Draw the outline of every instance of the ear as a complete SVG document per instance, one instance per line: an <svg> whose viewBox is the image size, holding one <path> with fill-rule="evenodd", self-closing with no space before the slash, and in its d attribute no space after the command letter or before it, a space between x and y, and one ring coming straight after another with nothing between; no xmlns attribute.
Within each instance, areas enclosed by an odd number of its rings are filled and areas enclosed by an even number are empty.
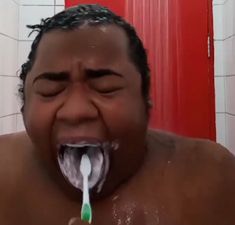
<svg viewBox="0 0 235 225"><path fill-rule="evenodd" d="M151 99L149 98L147 101L147 105L150 110L153 106L153 103Z"/></svg>
<svg viewBox="0 0 235 225"><path fill-rule="evenodd" d="M22 117L23 121L26 131L27 131L27 128L25 118L25 116L24 107L25 109L24 105L25 104L23 104L20 110L21 112Z"/></svg>

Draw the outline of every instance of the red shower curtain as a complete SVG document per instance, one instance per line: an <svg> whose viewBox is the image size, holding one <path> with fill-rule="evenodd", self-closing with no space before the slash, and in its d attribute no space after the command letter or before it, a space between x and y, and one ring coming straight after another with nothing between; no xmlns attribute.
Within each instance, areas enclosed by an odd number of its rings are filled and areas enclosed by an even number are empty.
<svg viewBox="0 0 235 225"><path fill-rule="evenodd" d="M145 44L148 53L151 70L151 80L152 84L151 93L154 105L151 115L150 126L152 127L166 130L189 136L207 138L215 140L215 110L213 58L213 48L212 13L212 0L141 0L83 0L66 0L66 7L79 3L99 3L109 7L117 13L123 16L134 25ZM211 45L208 50L208 40L211 40Z"/></svg>
<svg viewBox="0 0 235 225"><path fill-rule="evenodd" d="M65 0L65 6L66 8L77 4L93 4L98 3L109 8L115 12L117 14L123 17L125 16L125 0Z"/></svg>

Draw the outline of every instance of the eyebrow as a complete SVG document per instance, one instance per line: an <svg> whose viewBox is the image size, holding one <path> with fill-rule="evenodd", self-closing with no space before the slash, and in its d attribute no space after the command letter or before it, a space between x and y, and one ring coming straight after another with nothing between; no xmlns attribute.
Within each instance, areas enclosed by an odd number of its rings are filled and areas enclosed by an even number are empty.
<svg viewBox="0 0 235 225"><path fill-rule="evenodd" d="M123 75L113 70L109 69L99 69L95 70L91 69L86 69L86 76L89 78L94 79L92 78L97 78L105 76L115 75L116 76L123 77Z"/></svg>
<svg viewBox="0 0 235 225"><path fill-rule="evenodd" d="M37 80L39 80L44 79L54 81L68 81L69 79L69 73L67 72L46 72L44 73L43 73L37 76L33 81L34 84Z"/></svg>
<svg viewBox="0 0 235 225"><path fill-rule="evenodd" d="M70 76L69 73L64 71L65 72L45 72L37 76L33 81L34 84L37 80L46 79L44 80L59 81L68 81ZM95 70L91 69L85 69L85 73L87 78L89 79L93 79L105 76L109 76L113 75L121 77L123 77L123 75L113 70L109 69L99 69Z"/></svg>

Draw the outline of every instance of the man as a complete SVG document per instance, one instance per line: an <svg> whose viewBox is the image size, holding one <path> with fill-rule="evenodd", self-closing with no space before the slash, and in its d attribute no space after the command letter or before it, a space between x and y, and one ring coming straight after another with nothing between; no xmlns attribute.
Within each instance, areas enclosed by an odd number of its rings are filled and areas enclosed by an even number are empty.
<svg viewBox="0 0 235 225"><path fill-rule="evenodd" d="M5 225L25 224L30 225L51 225L84 224L80 218L83 189L83 175L80 170L82 158L86 155L91 166L88 181L90 189L90 200L93 213L92 225L101 225L231 225L235 224L235 157L221 146L212 142L181 137L156 131L147 131L150 104L149 97L149 71L146 54L142 44L131 26L107 9L97 5L81 5L66 10L49 19L44 20L40 25L30 26L39 32L33 43L27 62L23 64L21 73L22 85L20 91L23 101L22 114L27 132L1 136L0 141L1 155L0 159L1 171L0 224Z"/></svg>

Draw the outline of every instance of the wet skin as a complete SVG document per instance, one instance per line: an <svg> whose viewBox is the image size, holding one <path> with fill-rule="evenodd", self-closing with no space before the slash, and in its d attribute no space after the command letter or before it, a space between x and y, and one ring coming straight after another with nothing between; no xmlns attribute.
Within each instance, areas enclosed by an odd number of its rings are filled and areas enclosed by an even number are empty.
<svg viewBox="0 0 235 225"><path fill-rule="evenodd" d="M100 195L104 195L112 190L136 171L142 163L145 150L145 135L147 124L146 112L141 90L141 77L129 57L128 42L123 30L115 26L95 27L85 26L73 31L53 31L45 35L42 39L38 49L35 63L27 78L25 92L26 99L23 114L27 132L38 150L39 155L50 171L54 171L54 175L58 171L56 167L57 149L58 144L76 142L85 140L89 142L93 140L104 141L116 141L120 144L118 151L112 151L111 155L112 165L106 182ZM59 174L56 178L64 189L68 188Z"/></svg>
<svg viewBox="0 0 235 225"><path fill-rule="evenodd" d="M224 225L234 224L235 218L234 210L235 206L235 180L234 176L235 166L234 156L222 147L214 143L207 141L188 139L158 132L148 134L147 142L148 152L141 167L135 175L118 187L109 196L92 202L93 212L93 225L150 225L154 224L165 225L199 225L203 224ZM36 156L34 147L25 132L0 137L0 145L1 153L0 162L1 168L0 172L1 182L0 188L1 194L0 213L0 223L6 225L24 224L35 225L66 225L74 221L74 225L83 223L79 220L81 206L80 201L71 197L60 188Z"/></svg>
<svg viewBox="0 0 235 225"><path fill-rule="evenodd" d="M234 157L222 147L208 141L194 140L156 132L147 134L147 120L145 104L141 92L141 77L128 55L128 43L125 34L120 28L113 26L104 27L85 27L72 31L55 31L45 34L39 46L35 62L32 69L28 75L25 88L25 103L23 115L26 128L28 135L24 132L0 137L0 147L1 151L0 164L1 191L0 204L0 224L9 225L17 224L38 225L66 225L74 220L74 224L84 224L79 220L81 205L80 192L72 188L65 180L61 174L56 163L58 143L83 140L118 141L120 145L119 149L111 153L112 163L108 177L100 194L95 196L92 201L94 225L150 225L154 224L167 225L220 225L235 224L235 180L234 176L235 166Z"/></svg>

